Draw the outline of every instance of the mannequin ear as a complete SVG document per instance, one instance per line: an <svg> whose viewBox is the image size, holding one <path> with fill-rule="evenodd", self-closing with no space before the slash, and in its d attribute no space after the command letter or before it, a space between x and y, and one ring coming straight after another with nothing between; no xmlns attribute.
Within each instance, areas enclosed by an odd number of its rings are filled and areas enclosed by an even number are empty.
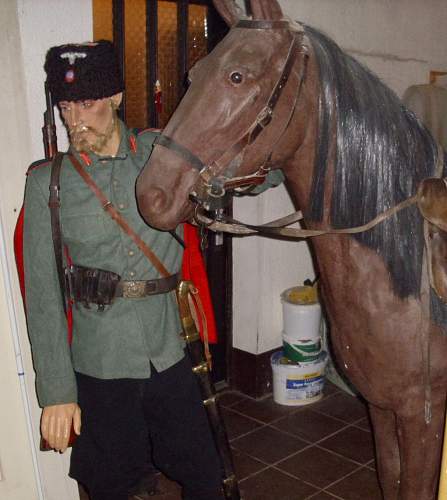
<svg viewBox="0 0 447 500"><path fill-rule="evenodd" d="M110 98L112 102L115 109L118 109L122 101L123 95L123 93L121 92L116 94L115 94L112 96Z"/></svg>
<svg viewBox="0 0 447 500"><path fill-rule="evenodd" d="M237 5L234 0L213 0L213 4L220 15L230 27L240 20L243 14L241 10Z"/></svg>
<svg viewBox="0 0 447 500"><path fill-rule="evenodd" d="M277 0L251 0L251 8L253 19L272 20L280 20L284 17L280 6Z"/></svg>

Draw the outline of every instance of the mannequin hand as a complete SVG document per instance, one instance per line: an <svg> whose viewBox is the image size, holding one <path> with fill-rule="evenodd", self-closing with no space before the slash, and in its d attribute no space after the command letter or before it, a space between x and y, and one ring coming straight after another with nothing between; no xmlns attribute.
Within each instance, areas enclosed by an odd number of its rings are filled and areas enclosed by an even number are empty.
<svg viewBox="0 0 447 500"><path fill-rule="evenodd" d="M48 406L43 409L41 421L41 430L42 436L52 448L63 453L67 449L69 440L72 422L76 434L79 435L81 430L81 411L79 406L75 403L68 403Z"/></svg>

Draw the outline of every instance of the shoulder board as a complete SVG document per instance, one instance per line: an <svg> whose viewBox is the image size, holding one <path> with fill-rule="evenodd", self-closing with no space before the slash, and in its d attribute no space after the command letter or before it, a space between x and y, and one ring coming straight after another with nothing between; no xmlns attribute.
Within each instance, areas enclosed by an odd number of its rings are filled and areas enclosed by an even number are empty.
<svg viewBox="0 0 447 500"><path fill-rule="evenodd" d="M27 174L36 169L41 167L51 165L51 160L46 159L42 159L32 163L29 167L27 171Z"/></svg>
<svg viewBox="0 0 447 500"><path fill-rule="evenodd" d="M135 129L134 131L137 136L139 136L149 132L154 133L161 133L162 129L156 128L148 128L144 129Z"/></svg>

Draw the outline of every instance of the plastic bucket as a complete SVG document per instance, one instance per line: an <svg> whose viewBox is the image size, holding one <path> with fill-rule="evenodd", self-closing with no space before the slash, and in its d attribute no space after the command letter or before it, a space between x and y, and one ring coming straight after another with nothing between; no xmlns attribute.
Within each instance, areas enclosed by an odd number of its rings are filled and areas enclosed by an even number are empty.
<svg viewBox="0 0 447 500"><path fill-rule="evenodd" d="M276 403L283 405L294 406L310 404L319 400L323 397L323 392L325 377L325 368L327 361L327 351L322 351L317 360L303 363L293 363L285 357L283 351L276 351L271 357L271 363L273 374L273 398Z"/></svg>
<svg viewBox="0 0 447 500"><path fill-rule="evenodd" d="M316 344L320 336L321 308L318 299L316 288L308 286L297 286L285 290L281 295L281 299L283 315L283 332L290 338L296 341L314 339Z"/></svg>
<svg viewBox="0 0 447 500"><path fill-rule="evenodd" d="M315 339L310 339L298 340L284 333L283 334L283 346L284 356L291 360L291 361L298 362L315 361L319 356L322 349L322 345L321 338Z"/></svg>

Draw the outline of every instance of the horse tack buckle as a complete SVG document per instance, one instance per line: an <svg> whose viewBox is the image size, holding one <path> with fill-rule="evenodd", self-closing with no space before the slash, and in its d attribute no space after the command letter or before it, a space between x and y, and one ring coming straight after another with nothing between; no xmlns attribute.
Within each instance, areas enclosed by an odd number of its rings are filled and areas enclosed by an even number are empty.
<svg viewBox="0 0 447 500"><path fill-rule="evenodd" d="M147 282L145 281L140 281L133 280L123 282L122 295L125 298L140 298L146 296L147 292L146 288Z"/></svg>

